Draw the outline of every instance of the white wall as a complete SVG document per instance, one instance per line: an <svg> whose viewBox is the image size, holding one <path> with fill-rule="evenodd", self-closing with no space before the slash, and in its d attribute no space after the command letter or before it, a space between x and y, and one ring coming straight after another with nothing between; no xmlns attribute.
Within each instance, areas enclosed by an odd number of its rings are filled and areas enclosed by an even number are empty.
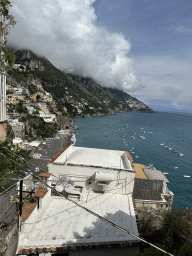
<svg viewBox="0 0 192 256"><path fill-rule="evenodd" d="M24 233L27 231L30 226L31 225L26 223L32 223L36 217L37 215L38 210L37 206L36 206L31 214L28 218L27 220L26 218L25 222L22 222L21 228L21 232Z"/></svg>

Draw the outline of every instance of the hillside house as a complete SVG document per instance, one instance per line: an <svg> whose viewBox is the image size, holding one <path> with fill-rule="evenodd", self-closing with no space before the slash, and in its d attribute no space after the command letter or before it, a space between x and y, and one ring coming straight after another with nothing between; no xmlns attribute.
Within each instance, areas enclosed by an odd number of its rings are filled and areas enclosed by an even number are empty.
<svg viewBox="0 0 192 256"><path fill-rule="evenodd" d="M19 96L14 94L9 94L7 95L6 96L6 100L7 102L15 105L16 104L19 102Z"/></svg>
<svg viewBox="0 0 192 256"><path fill-rule="evenodd" d="M171 210L174 195L172 191L170 191L167 187L168 180L163 173L152 166L146 166L139 164L134 164L134 168L136 171L134 186L133 192L133 196L135 203L139 219L145 218L151 218L151 222L154 227L158 227L161 225L161 221L164 214L164 212Z"/></svg>

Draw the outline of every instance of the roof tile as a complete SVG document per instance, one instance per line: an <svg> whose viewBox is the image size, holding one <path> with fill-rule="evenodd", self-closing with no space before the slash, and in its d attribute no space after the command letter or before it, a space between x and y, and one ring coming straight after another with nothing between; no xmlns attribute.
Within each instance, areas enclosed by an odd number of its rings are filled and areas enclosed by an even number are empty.
<svg viewBox="0 0 192 256"><path fill-rule="evenodd" d="M22 221L25 221L27 218L28 220L28 218L31 214L37 205L37 203L25 203L25 204L22 208Z"/></svg>
<svg viewBox="0 0 192 256"><path fill-rule="evenodd" d="M34 197L43 198L46 194L48 191L47 189L43 188L38 188L35 193L34 196Z"/></svg>

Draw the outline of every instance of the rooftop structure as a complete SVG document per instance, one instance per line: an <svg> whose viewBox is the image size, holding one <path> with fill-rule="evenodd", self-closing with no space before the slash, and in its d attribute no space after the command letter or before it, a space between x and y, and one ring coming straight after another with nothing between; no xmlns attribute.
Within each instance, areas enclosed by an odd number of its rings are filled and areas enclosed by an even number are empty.
<svg viewBox="0 0 192 256"><path fill-rule="evenodd" d="M165 182L165 183L169 182L168 180L162 172L158 170L149 168L147 167L148 168L144 168L144 172L148 179L155 180L155 179L157 180L161 180Z"/></svg>
<svg viewBox="0 0 192 256"><path fill-rule="evenodd" d="M135 201L136 206L138 215L140 219L147 217L152 218L152 216L148 214L154 214L154 227L158 226L160 222L157 219L155 214L158 212L159 216L164 214L164 211L168 211L171 210L174 194L167 188L167 184L168 180L162 172L158 170L152 165L146 166L139 164L134 164L134 168L136 171L134 186L133 193L133 197ZM147 211L147 216L146 214ZM160 220L161 222L161 217ZM152 224L152 219L151 222Z"/></svg>
<svg viewBox="0 0 192 256"><path fill-rule="evenodd" d="M44 207L37 212L34 221L26 220L25 222L26 230L20 235L19 246L19 250L33 248L44 248L59 247L70 244L70 245L99 243L135 241L135 238L120 231L108 224L103 222L87 212L76 206L71 202L63 198L55 196L48 197L48 199ZM91 192L88 195L88 191L84 191L80 194L82 199L80 202L82 205L94 211L98 214L116 224L128 230L136 235L140 235L138 233L134 210L131 195L119 195L114 192L97 195Z"/></svg>
<svg viewBox="0 0 192 256"><path fill-rule="evenodd" d="M146 179L147 179L147 177L144 171L143 170L145 167L146 166L141 164L135 163L133 163L134 169L136 172L135 174L135 178Z"/></svg>
<svg viewBox="0 0 192 256"><path fill-rule="evenodd" d="M40 188L36 191L35 196L39 201L32 214L23 222L19 242L18 254L22 255L31 250L41 251L44 247L46 252L53 252L56 248L60 248L62 252L66 250L71 256L69 248L88 245L90 246L111 245L120 243L131 244L133 243L138 245L139 239L124 233L113 226L104 222L100 219L76 205L74 202L94 212L112 222L126 229L137 236L139 236L132 198L134 178L135 173L132 168L127 156L126 152L122 151L86 148L82 148L74 146L69 146L64 149L53 159L49 162L48 169L53 175L45 175L41 174L38 176L48 183L66 197L62 197L52 191ZM78 251L74 253L78 256ZM136 255L134 253L129 255Z"/></svg>
<svg viewBox="0 0 192 256"><path fill-rule="evenodd" d="M130 162L125 151L109 150L102 149L90 148L71 146L66 150L51 163L58 164L68 165L87 166L91 166L105 168L115 169L128 170L132 171L131 163Z"/></svg>
<svg viewBox="0 0 192 256"><path fill-rule="evenodd" d="M106 175L110 174L114 177L112 182L106 186L106 188L114 186L118 183L123 180L124 184L127 183L124 187L127 194L128 192L132 193L133 189L134 180L135 172L132 168L131 164L125 151L111 150L81 147L74 146L70 145L72 146L67 147L53 159L49 162L48 167L49 172L51 173L59 179L64 179L72 177L74 178L77 185L81 186L82 182L82 177L87 187L96 190L97 182L94 181L96 173L105 173Z"/></svg>
<svg viewBox="0 0 192 256"><path fill-rule="evenodd" d="M135 180L133 196L135 199L150 200L160 201L163 200L162 198L163 182L160 180L156 180L142 179L136 178Z"/></svg>

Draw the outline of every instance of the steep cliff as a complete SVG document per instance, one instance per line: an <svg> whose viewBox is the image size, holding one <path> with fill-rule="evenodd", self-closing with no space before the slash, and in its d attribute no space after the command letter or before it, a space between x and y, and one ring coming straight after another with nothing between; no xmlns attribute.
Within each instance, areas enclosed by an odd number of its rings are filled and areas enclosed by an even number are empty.
<svg viewBox="0 0 192 256"><path fill-rule="evenodd" d="M47 59L36 55L30 51L23 50L15 52L16 56L16 64L26 65L26 71L21 72L17 70L10 72L11 77L15 79L17 82L24 83L28 86L30 84L41 83L42 86L46 91L51 93L58 109L62 110L63 108L67 109L68 114L72 116L83 116L81 117L114 114L121 111L132 111L153 112L153 110L140 101L126 93L118 89L105 88L95 82L93 79L72 74L66 74L57 68Z"/></svg>

